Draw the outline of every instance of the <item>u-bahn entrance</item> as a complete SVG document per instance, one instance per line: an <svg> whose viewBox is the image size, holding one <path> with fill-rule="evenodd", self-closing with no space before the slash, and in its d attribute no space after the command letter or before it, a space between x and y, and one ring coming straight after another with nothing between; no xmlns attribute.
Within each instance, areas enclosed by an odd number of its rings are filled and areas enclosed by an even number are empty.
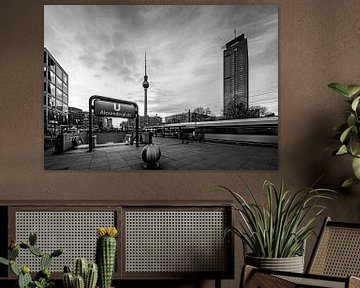
<svg viewBox="0 0 360 288"><path fill-rule="evenodd" d="M93 141L93 114L97 116L104 117L128 118L135 119L135 129L136 147L139 147L139 124L138 107L135 102L126 101L97 95L94 95L89 98L89 152L92 152L94 144Z"/></svg>

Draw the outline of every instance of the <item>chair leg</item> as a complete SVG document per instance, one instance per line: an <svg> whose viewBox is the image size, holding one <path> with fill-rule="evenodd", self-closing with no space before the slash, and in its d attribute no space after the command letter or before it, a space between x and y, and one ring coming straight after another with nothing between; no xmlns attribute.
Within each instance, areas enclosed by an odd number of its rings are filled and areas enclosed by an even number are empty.
<svg viewBox="0 0 360 288"><path fill-rule="evenodd" d="M252 275L255 268L249 265L244 265L244 268L243 266L241 275L240 284L239 288L244 288L248 287Z"/></svg>
<svg viewBox="0 0 360 288"><path fill-rule="evenodd" d="M273 276L270 274L258 272L256 271L257 269L251 266L247 265L243 267L241 279L240 284L240 288L272 288L276 287L287 288L295 288L296 284L280 278ZM356 285L354 288L357 287Z"/></svg>
<svg viewBox="0 0 360 288"><path fill-rule="evenodd" d="M351 288L360 288L360 278L355 277L351 276L352 277L349 277L348 287Z"/></svg>

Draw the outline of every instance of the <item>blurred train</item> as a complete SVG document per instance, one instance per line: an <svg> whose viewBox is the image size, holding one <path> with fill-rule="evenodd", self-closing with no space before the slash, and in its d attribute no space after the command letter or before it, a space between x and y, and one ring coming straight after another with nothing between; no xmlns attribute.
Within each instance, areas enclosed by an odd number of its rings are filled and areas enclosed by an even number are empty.
<svg viewBox="0 0 360 288"><path fill-rule="evenodd" d="M155 136L169 137L196 141L219 142L238 144L255 144L262 145L277 146L278 142L278 117L263 117L261 118L235 119L229 120L208 121L198 122L190 122L166 124L151 127L151 130Z"/></svg>

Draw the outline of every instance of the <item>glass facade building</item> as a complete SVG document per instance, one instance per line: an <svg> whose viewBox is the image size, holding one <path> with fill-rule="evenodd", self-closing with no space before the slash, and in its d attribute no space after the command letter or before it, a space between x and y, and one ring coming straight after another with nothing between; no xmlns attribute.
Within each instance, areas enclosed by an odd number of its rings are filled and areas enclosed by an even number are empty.
<svg viewBox="0 0 360 288"><path fill-rule="evenodd" d="M248 47L247 40L243 34L226 43L223 53L224 60L223 65L224 87L224 97L223 101L224 115L234 107L241 107L241 110L247 111L249 107L248 63Z"/></svg>
<svg viewBox="0 0 360 288"><path fill-rule="evenodd" d="M69 101L68 94L68 75L57 61L44 46L44 131L45 135L55 135L59 134L63 125L68 125L68 105Z"/></svg>

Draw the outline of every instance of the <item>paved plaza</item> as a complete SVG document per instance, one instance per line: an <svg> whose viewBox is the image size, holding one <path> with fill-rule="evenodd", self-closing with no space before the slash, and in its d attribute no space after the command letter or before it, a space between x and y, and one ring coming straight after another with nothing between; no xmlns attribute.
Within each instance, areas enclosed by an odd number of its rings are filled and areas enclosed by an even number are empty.
<svg viewBox="0 0 360 288"><path fill-rule="evenodd" d="M161 157L159 161L160 167L157 169L164 170L277 170L277 153L278 149L274 147L247 145L215 143L207 142L208 143L190 142L187 144L178 139L154 137L152 142L161 148ZM88 151L88 145L83 145L79 146L75 149L59 154L53 154L49 151L45 152L44 169L48 170L143 170L143 161L141 157L141 151L146 144L140 144L138 148L134 145L116 144L109 144L107 145L99 145L91 152Z"/></svg>

